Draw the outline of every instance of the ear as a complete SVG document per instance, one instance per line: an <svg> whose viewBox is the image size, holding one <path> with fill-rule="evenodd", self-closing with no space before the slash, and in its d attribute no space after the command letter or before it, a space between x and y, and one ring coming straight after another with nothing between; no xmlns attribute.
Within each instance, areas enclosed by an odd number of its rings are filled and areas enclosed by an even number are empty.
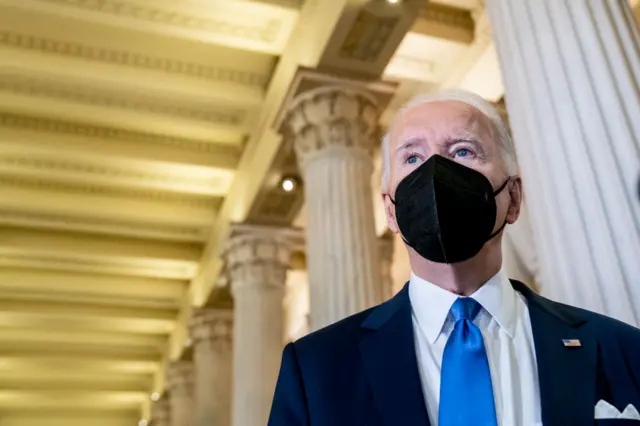
<svg viewBox="0 0 640 426"><path fill-rule="evenodd" d="M382 193L382 197L386 215L387 223L388 228L394 233L398 233L399 229L396 221L395 210L395 206L392 202L389 194Z"/></svg>
<svg viewBox="0 0 640 426"><path fill-rule="evenodd" d="M507 211L506 220L508 224L512 224L516 222L520 214L520 212L523 194L522 189L522 182L520 177L514 177L508 185L507 187L509 192L510 198L509 205Z"/></svg>

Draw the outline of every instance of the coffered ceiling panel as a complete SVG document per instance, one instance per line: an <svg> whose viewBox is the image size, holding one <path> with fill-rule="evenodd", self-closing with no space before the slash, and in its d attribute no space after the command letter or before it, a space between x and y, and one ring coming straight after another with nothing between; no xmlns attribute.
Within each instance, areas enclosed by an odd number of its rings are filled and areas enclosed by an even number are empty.
<svg viewBox="0 0 640 426"><path fill-rule="evenodd" d="M21 0L18 7L50 15L61 16L112 27L116 29L127 29L180 38L272 54L278 54L282 52L297 20L298 12L296 8L283 6L283 4L252 1L200 1L196 0L176 2L171 0L156 0L152 2L144 0Z"/></svg>
<svg viewBox="0 0 640 426"><path fill-rule="evenodd" d="M150 393L155 388L173 335L182 318L190 280L198 273L204 242L210 238L220 207L231 190L248 139L263 108L272 75L299 15L300 0L242 1L170 0L0 0L0 416L3 425L96 424L98 416L106 426L132 424L149 415Z"/></svg>

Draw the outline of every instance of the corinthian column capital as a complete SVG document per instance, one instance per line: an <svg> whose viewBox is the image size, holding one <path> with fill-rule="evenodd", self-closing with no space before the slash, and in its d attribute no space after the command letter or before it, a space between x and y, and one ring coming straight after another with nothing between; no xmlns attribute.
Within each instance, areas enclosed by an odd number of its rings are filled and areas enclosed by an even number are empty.
<svg viewBox="0 0 640 426"><path fill-rule="evenodd" d="M194 384L193 367L192 362L186 361L174 361L168 366L166 379L168 387L172 396L192 396Z"/></svg>
<svg viewBox="0 0 640 426"><path fill-rule="evenodd" d="M223 348L227 348L231 347L233 327L233 312L228 309L221 309L202 308L195 310L189 324L190 334L194 345L204 341L210 342L216 346Z"/></svg>
<svg viewBox="0 0 640 426"><path fill-rule="evenodd" d="M302 164L318 155L334 148L352 148L370 156L375 144L374 140L377 133L377 128L380 115L380 108L374 96L364 91L356 90L341 86L325 86L302 93L295 98L285 119L286 128L290 136L294 138L296 151L299 160Z"/></svg>
<svg viewBox="0 0 640 426"><path fill-rule="evenodd" d="M299 231L292 229L247 225L243 224L235 226L227 245L224 254L232 284L232 290L234 294L240 287L249 286L265 289L283 286L286 280L286 272L290 265L291 251L302 237Z"/></svg>

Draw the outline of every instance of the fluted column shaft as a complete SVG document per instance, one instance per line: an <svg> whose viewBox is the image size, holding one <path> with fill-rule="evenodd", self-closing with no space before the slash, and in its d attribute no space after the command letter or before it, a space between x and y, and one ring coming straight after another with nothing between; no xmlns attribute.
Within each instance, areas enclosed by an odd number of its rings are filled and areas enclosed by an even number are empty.
<svg viewBox="0 0 640 426"><path fill-rule="evenodd" d="M193 426L193 392L194 388L193 375L193 366L191 362L187 361L177 361L170 364L167 371L167 385L169 389L169 395L171 419L171 426Z"/></svg>
<svg viewBox="0 0 640 426"><path fill-rule="evenodd" d="M294 138L295 147L304 176L307 217L307 259L310 287L310 329L317 329L371 306L382 300L374 217L371 182L373 166L371 153L374 146L379 112L375 99L367 94L338 87L324 87L304 93L294 100L286 121L289 136Z"/></svg>
<svg viewBox="0 0 640 426"><path fill-rule="evenodd" d="M225 254L228 268L232 283L232 292L234 299L233 397L232 422L233 426L264 426L267 422L280 363L283 346L284 328L283 320L284 316L283 305L287 269L290 261L290 246L282 231L261 227L244 227L238 226L236 235L231 236Z"/></svg>
<svg viewBox="0 0 640 426"><path fill-rule="evenodd" d="M190 323L190 332L193 344L193 351L195 378L195 426L231 426L231 406L232 348L233 312L227 309L209 309L203 308L195 311Z"/></svg>
<svg viewBox="0 0 640 426"><path fill-rule="evenodd" d="M640 163L640 38L627 2L619 0L537 0L533 1L487 0L486 5L492 24L506 90L506 100L523 176L535 242L538 251L542 293L572 304L599 311L637 325L640 319L640 207L635 196Z"/></svg>
<svg viewBox="0 0 640 426"><path fill-rule="evenodd" d="M163 396L152 404L151 422L151 426L172 426L171 417L170 402L168 397L163 395Z"/></svg>
<svg viewBox="0 0 640 426"><path fill-rule="evenodd" d="M394 284L392 272L394 249L394 234L388 230L378 238L379 261L381 277L380 283L381 285L380 293L383 300L387 300L393 296L394 292Z"/></svg>

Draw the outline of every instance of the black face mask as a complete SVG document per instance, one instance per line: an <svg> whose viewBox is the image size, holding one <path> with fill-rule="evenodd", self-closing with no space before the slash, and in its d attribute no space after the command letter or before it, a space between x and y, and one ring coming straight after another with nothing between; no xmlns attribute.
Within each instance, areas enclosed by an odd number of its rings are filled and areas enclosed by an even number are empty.
<svg viewBox="0 0 640 426"><path fill-rule="evenodd" d="M396 219L405 243L426 259L440 263L457 263L471 258L479 252L487 241L499 234L506 225L506 220L498 231L492 234L497 212L495 198L508 184L510 177L495 191L487 178L481 173L439 155L433 155L400 182L396 189L395 198L390 200L395 204Z"/></svg>

